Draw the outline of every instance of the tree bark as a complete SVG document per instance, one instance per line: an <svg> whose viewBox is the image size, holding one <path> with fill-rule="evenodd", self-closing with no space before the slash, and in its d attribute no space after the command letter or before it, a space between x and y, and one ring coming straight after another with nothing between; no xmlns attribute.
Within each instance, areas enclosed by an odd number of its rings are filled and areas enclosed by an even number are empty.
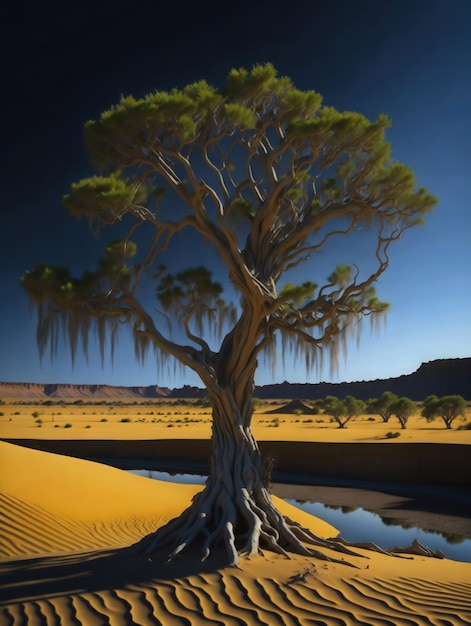
<svg viewBox="0 0 471 626"><path fill-rule="evenodd" d="M210 370L215 373L204 380L212 406L212 454L209 476L204 489L194 498L190 507L177 518L158 530L143 542L146 552L165 547L169 550L169 560L176 558L191 544L201 545L201 560L207 559L215 547L226 546L230 564L236 564L240 555L254 556L264 547L288 556L290 551L306 555L313 555L325 560L338 560L308 547L304 544L327 547L348 554L355 554L337 542L325 540L282 515L273 503L269 488L268 462L264 461L251 429L253 410L252 400L257 359L256 341L260 334L255 321L258 317L245 311L232 331L224 340L219 353L213 355Z"/></svg>

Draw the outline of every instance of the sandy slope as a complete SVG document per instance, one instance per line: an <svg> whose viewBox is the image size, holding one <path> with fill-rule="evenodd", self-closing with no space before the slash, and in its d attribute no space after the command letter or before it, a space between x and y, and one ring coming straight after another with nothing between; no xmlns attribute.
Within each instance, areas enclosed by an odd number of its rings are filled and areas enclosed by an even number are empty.
<svg viewBox="0 0 471 626"><path fill-rule="evenodd" d="M156 555L151 559L125 548L182 510L201 487L161 483L93 463L23 448L0 442L1 529L0 548L3 557L0 561L1 595L0 624L96 625L207 624L346 624L471 624L471 564L420 557L389 557L366 551L358 551L363 556L350 559L356 568L298 556L288 560L268 552L262 557L242 561L240 569L225 568L222 554L203 566L195 559L166 565L163 555ZM285 511L322 536L336 534L332 527L296 510Z"/></svg>

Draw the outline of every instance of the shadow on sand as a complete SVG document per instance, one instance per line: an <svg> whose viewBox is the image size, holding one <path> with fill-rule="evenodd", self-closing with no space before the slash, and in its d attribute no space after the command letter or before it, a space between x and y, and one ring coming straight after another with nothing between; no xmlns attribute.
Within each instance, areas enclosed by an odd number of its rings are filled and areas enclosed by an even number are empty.
<svg viewBox="0 0 471 626"><path fill-rule="evenodd" d="M122 549L40 556L33 558L18 558L0 562L0 605L15 602L24 602L63 595L106 590L125 587L130 584L140 584L152 580L162 581L183 578L196 574L210 573L228 566L227 552L222 548L202 563L200 559L201 553L198 547L188 548L183 557L170 563L167 562L168 550L155 551L151 557L137 550L136 545Z"/></svg>

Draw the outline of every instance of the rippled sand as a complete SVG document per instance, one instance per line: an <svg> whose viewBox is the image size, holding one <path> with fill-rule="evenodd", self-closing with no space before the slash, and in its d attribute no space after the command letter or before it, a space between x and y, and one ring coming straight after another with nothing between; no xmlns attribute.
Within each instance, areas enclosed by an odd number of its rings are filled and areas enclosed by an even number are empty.
<svg viewBox="0 0 471 626"><path fill-rule="evenodd" d="M127 547L182 511L201 487L157 482L94 463L27 449L0 442L0 524L0 624L33 626L37 624L96 626L211 624L237 625L360 624L416 624L471 624L471 564L416 556L391 557L363 550L357 551L363 556L348 558L357 568L294 555L290 560L268 552L262 557L241 561L240 568L224 568L224 555L217 555L203 567L197 558L166 565L164 555L155 554L151 560ZM332 536L336 532L331 526L280 503L289 515L322 536Z"/></svg>

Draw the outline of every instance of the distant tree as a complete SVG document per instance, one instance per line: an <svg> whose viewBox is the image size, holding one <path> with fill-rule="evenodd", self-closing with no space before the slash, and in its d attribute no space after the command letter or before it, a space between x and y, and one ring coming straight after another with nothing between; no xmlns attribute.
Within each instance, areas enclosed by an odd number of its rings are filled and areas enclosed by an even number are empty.
<svg viewBox="0 0 471 626"><path fill-rule="evenodd" d="M261 399L256 397L254 397L252 398L252 402L253 410L255 411L259 409L261 405Z"/></svg>
<svg viewBox="0 0 471 626"><path fill-rule="evenodd" d="M133 334L137 356L142 359L153 346L161 364L172 358L197 373L207 390L213 416L211 472L205 487L182 516L156 532L139 547L150 551L165 545L173 559L193 543L200 542L204 559L216 545L225 544L231 562L236 562L239 553L257 554L261 545L285 554L290 550L312 555L305 542L325 545L324 541L280 515L268 491L263 460L251 429L254 377L261 354L273 363L279 337L283 353L303 357L308 371L327 355L333 367L351 332L358 334L362 318L377 324L389 306L377 298L374 285L389 265L389 248L406 230L418 224L437 201L423 188L417 188L411 169L392 160L385 133L390 121L382 114L372 123L360 114L322 106L322 97L313 91L300 91L269 64L231 71L221 89L202 81L168 92L156 92L139 99L127 95L85 128L86 145L100 174L73 184L63 203L72 214L103 226L116 226L120 237L107 245L97 269L74 278L66 267L41 265L24 275L21 283L37 309L39 354L49 347L54 356L63 330L69 338L72 360L79 346L87 352L89 333L96 329L103 357L107 335L113 351L118 330L127 324ZM238 293L232 304L222 298L223 287L206 267L197 266L179 271L165 268L161 256L174 250L184 231L213 247L218 255L217 269L227 271L227 283ZM300 264L312 261L311 276L323 249L338 237L361 238L362 258L372 255L362 270L354 264L334 266L320 285L295 275ZM150 301L145 287L153 281L160 308ZM167 331L170 320L180 328L183 341Z"/></svg>
<svg viewBox="0 0 471 626"><path fill-rule="evenodd" d="M342 417L343 419L344 410L343 401L337 397L328 395L323 400L319 401L319 405L323 410L325 414L333 418L333 420L337 422L340 429L344 426Z"/></svg>
<svg viewBox="0 0 471 626"><path fill-rule="evenodd" d="M417 410L417 404L410 399L406 397L401 397L391 404L390 408L392 415L395 415L398 419L401 425L402 430L406 428L408 420Z"/></svg>
<svg viewBox="0 0 471 626"><path fill-rule="evenodd" d="M388 422L392 414L391 409L391 405L398 400L398 396L390 391L385 391L380 398L370 399L367 404L369 411L372 413L378 414L382 418L384 423Z"/></svg>
<svg viewBox="0 0 471 626"><path fill-rule="evenodd" d="M465 414L466 402L462 396L458 395L450 395L439 398L435 395L429 395L425 400L421 414L430 422L436 419L437 417L443 420L447 429L451 429L453 421L459 416Z"/></svg>
<svg viewBox="0 0 471 626"><path fill-rule="evenodd" d="M345 414L348 421L360 415L366 411L366 404L365 402L350 395L348 395L344 398Z"/></svg>
<svg viewBox="0 0 471 626"><path fill-rule="evenodd" d="M338 398L333 396L326 396L322 402L321 405L325 413L333 418L337 423L340 428L345 428L348 422L365 411L366 405L363 401L357 399L350 395L347 395L344 400Z"/></svg>

